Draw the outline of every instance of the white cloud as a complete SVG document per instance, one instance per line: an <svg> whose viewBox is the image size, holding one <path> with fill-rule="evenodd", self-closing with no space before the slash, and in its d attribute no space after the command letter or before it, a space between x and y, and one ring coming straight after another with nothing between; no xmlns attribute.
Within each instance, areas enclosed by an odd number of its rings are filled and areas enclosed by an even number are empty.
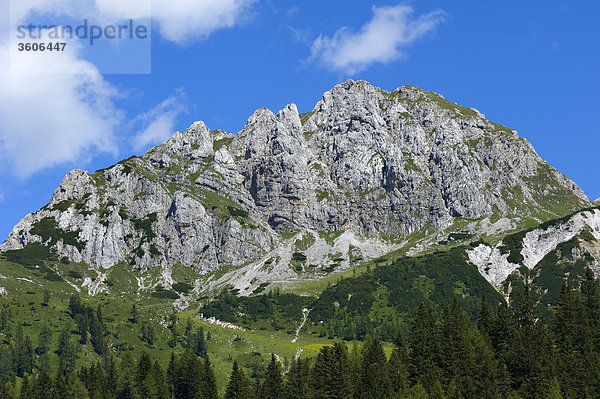
<svg viewBox="0 0 600 399"><path fill-rule="evenodd" d="M133 139L133 146L136 151L145 150L151 145L160 144L171 136L174 132L175 118L186 109L183 104L185 100L185 95L180 88L176 93L168 98L151 110L137 117L134 123L138 122L145 126L144 130L138 134Z"/></svg>
<svg viewBox="0 0 600 399"><path fill-rule="evenodd" d="M158 25L160 34L166 39L180 44L184 44L197 39L204 39L217 30L231 28L244 19L250 7L256 0L32 0L22 1L12 0L13 8L11 12L13 19L22 19L31 12L46 13L51 13L55 15L64 15L76 18L87 18L91 20L106 20L111 18L124 19L130 19L151 18Z"/></svg>
<svg viewBox="0 0 600 399"><path fill-rule="evenodd" d="M0 63L0 151L0 157L18 176L27 177L37 171L60 163L74 161L95 152L116 151L114 136L114 130L120 121L120 113L114 106L112 100L118 93L102 76L94 65L79 58L79 48L70 42L62 53L52 52L23 53L18 57L13 57L9 66L6 62ZM9 46L5 43L0 45L0 59L9 60Z"/></svg>
<svg viewBox="0 0 600 399"><path fill-rule="evenodd" d="M373 7L373 18L363 26L359 32L353 33L347 28L341 28L331 37L321 35L313 43L311 51L311 59L316 59L330 69L341 71L351 74L364 69L374 63L388 63L405 57L402 49L431 32L443 21L446 15L443 11L439 10L423 15L417 18L413 18L413 9L409 6L400 5L392 7Z"/></svg>
<svg viewBox="0 0 600 399"><path fill-rule="evenodd" d="M197 38L205 38L216 30L233 27L244 18L249 7L257 0L154 0L152 4L152 18L159 23L161 35L167 39L179 43L184 43Z"/></svg>
<svg viewBox="0 0 600 399"><path fill-rule="evenodd" d="M122 111L115 106L113 100L120 93L106 81L95 65L83 59L82 53L75 43L69 43L64 53L39 52L22 55L9 64L9 39L0 31L0 135L0 171L5 172L10 168L14 174L25 178L42 169L67 162L81 161L101 152L118 152L118 141L114 133L117 128L122 129ZM65 16L93 21L152 17L163 37L171 41L184 44L192 40L205 38L216 30L235 26L246 16L249 7L258 0L13 0L10 4L11 23L13 27L24 22L30 14ZM147 123L143 131L135 137L133 144L138 149L163 140L172 134L174 121L182 110L181 103L182 97L179 92L136 120ZM4 1L0 7L1 13L8 14L8 2Z"/></svg>

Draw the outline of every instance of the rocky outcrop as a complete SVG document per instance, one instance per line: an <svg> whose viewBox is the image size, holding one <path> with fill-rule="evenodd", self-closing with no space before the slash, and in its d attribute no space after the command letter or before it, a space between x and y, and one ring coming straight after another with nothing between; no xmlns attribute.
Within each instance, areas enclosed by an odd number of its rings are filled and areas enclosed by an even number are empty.
<svg viewBox="0 0 600 399"><path fill-rule="evenodd" d="M363 82L346 81L325 94L310 113L300 114L294 104L289 105L276 114L263 108L256 111L237 135L210 130L200 121L139 157L133 157L91 174L79 169L69 172L46 207L22 218L0 249L18 249L36 241L53 247L59 255L105 268L124 261L143 269L159 265L165 269L178 263L203 272L226 266L242 266L259 260L281 247L291 234L306 231L313 234L345 231L358 238L402 240L416 232L436 233L468 218L499 232L517 227L509 220L548 220L590 204L580 188L540 158L529 143L514 131L489 121L475 109L462 107L436 94L406 85L390 93ZM305 269L303 264L286 271L282 276ZM371 257L381 254L364 249ZM307 255L295 255L302 263ZM347 258L338 265L350 265ZM368 248L390 248L373 245Z"/></svg>
<svg viewBox="0 0 600 399"><path fill-rule="evenodd" d="M573 262L589 254L586 264L594 271L596 275L600 275L600 209L596 208L577 213L563 220L557 220L547 225L543 224L539 227L513 236L519 238L510 242L516 249L511 250L518 255L509 261L510 249L506 247L506 238L494 246L482 243L474 248L466 250L470 262L477 266L481 274L493 285L497 287L506 280L508 276L522 265L532 270L549 254L561 244L576 239L578 245L574 245L571 253L561 254L561 257Z"/></svg>

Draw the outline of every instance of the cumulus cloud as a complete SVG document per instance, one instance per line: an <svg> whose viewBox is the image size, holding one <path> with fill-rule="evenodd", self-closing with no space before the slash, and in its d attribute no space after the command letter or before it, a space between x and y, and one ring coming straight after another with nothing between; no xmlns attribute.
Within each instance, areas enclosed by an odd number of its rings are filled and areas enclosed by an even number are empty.
<svg viewBox="0 0 600 399"><path fill-rule="evenodd" d="M51 13L58 16L62 15L77 18L86 18L94 20L105 21L111 18L124 19L140 19L151 18L158 27L160 34L166 39L180 44L184 44L197 39L204 39L217 30L234 27L247 15L249 8L258 0L37 0L17 1L13 0L11 12L13 19L23 18L31 12L41 13Z"/></svg>
<svg viewBox="0 0 600 399"><path fill-rule="evenodd" d="M144 126L143 130L133 138L133 146L136 151L145 150L151 145L160 144L171 136L174 132L174 128L176 117L185 110L184 104L185 98L185 94L180 88L176 93L165 100L151 110L139 116L134 123L138 122Z"/></svg>
<svg viewBox="0 0 600 399"><path fill-rule="evenodd" d="M94 65L80 58L79 49L75 43L69 43L63 52L43 52L24 54L12 58L10 65L5 62L0 63L0 144L0 157L18 176L27 177L37 171L60 163L78 160L81 156L97 152L115 151L114 129L120 122L120 113L113 105L113 99L118 93L102 76ZM8 60L10 52L8 43L0 44L0 59Z"/></svg>
<svg viewBox="0 0 600 399"><path fill-rule="evenodd" d="M444 20L446 15L443 11L439 10L414 18L413 15L414 11L410 6L401 5L390 7L373 7L373 18L362 27L359 32L353 32L348 28L341 28L331 37L321 35L312 43L311 58L319 61L329 69L340 71L352 74L362 70L375 63L388 63L405 57L403 49L434 30Z"/></svg>
<svg viewBox="0 0 600 399"><path fill-rule="evenodd" d="M84 59L82 49L74 42L70 43L62 53L51 52L22 53L8 64L10 46L8 38L3 32L0 36L0 126L0 159L4 173L10 168L15 174L25 178L42 169L66 162L80 161L102 152L118 152L115 130L123 128L123 112L115 106L114 99L121 94L106 81L96 66ZM182 44L207 37L216 30L233 27L242 20L255 0L32 0L22 1L12 0L10 4L10 22L13 27L24 22L31 14L62 16L99 22L113 22L112 19L136 19L152 17L161 35L167 40ZM139 149L160 142L171 135L176 117L182 112L183 92L178 92L151 110L135 119L144 129L133 140L134 148ZM3 2L0 11L8 15L8 2Z"/></svg>
<svg viewBox="0 0 600 399"><path fill-rule="evenodd" d="M255 0L154 0L152 4L152 19L158 22L161 35L167 39L179 43L184 43L197 38L205 38L216 30L233 27L241 20Z"/></svg>

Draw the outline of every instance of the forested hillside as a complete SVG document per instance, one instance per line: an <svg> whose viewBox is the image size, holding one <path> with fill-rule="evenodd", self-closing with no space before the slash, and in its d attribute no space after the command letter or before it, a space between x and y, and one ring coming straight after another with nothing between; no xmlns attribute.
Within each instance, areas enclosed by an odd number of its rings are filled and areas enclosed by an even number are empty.
<svg viewBox="0 0 600 399"><path fill-rule="evenodd" d="M412 310L407 333L398 332L391 347L383 346L378 337L368 335L360 345L355 341L349 346L342 340L321 346L316 356L300 357L285 361L274 354L263 368L248 369L241 366L238 354L229 353L229 380L219 386L210 354L221 351L201 329L195 329L189 321L179 337L171 324L173 342L169 358L153 358L143 350L133 351L126 347L107 348L106 329L101 305L95 308L84 303L75 295L69 300L68 317L58 338L42 325L36 341L23 333L22 326L9 321L17 308L29 305L3 300L0 318L0 329L4 338L0 347L1 398L220 398L394 398L591 398L600 396L600 293L592 272L588 269L576 288L566 279L551 318L547 319L537 311L528 284L515 295L509 306L503 302L493 311L484 296L480 301L475 322L471 322L457 299L437 317L429 306L422 303ZM83 346L90 346L99 358L87 364L78 360ZM153 345L155 324L146 321L142 333L147 343ZM133 324L138 323L136 309L132 308L128 319ZM49 361L51 353L57 355L57 365Z"/></svg>

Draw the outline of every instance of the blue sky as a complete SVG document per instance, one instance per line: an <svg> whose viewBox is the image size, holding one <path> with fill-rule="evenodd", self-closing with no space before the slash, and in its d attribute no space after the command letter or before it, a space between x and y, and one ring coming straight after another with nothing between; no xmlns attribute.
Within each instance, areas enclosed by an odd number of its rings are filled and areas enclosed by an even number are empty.
<svg viewBox="0 0 600 399"><path fill-rule="evenodd" d="M600 142L597 120L600 64L600 3L594 0L566 1L515 1L493 2L457 1L370 2L366 1L218 0L154 0L151 74L105 75L92 70L81 55L73 54L61 61L83 72L76 76L50 76L41 80L16 78L0 65L0 240L4 239L13 227L24 215L45 205L65 174L75 166L92 172L135 154L140 154L176 130L183 130L197 120L203 120L210 128L238 132L255 109L264 106L277 111L293 101L302 113L311 110L324 92L347 78L362 79L389 91L406 83L443 94L447 99L479 109L489 119L515 129L533 144L539 155L578 184L593 201L600 196L600 180L596 161ZM40 15L58 13L49 0L33 0ZM95 0L115 13L116 0ZM74 3L92 0L65 0L62 4ZM2 24L6 28L11 24L6 16ZM80 95L82 88L88 88L87 96ZM7 36L0 34L0 48ZM30 10L23 9L24 20Z"/></svg>

